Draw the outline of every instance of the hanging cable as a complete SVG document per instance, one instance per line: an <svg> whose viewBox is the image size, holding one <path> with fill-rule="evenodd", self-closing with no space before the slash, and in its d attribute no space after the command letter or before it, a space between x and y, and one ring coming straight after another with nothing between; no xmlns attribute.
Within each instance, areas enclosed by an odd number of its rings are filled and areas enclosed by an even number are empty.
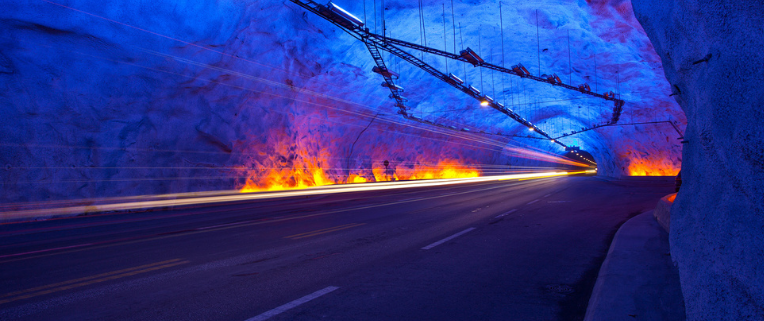
<svg viewBox="0 0 764 321"><path fill-rule="evenodd" d="M461 48L464 48L464 44L463 40L462 29L460 22L459 25L459 31L461 43ZM468 80L466 66L464 63L462 63L464 75L465 78L464 79L465 82L468 82Z"/></svg>
<svg viewBox="0 0 764 321"><path fill-rule="evenodd" d="M502 4L500 0L499 2L500 14L500 30L501 46L502 58L501 60L503 69L504 68L506 68L505 63L505 53L504 49L503 30L503 23ZM502 72L502 76L501 83L503 100L506 105L506 92L504 86L504 80L506 75Z"/></svg>
<svg viewBox="0 0 764 321"><path fill-rule="evenodd" d="M443 26L444 34L443 32L444 44L444 51L447 51L448 47L447 48L446 33L445 14L445 8L443 3L442 5L442 9L443 15L442 13ZM445 65L445 69L447 75L448 73L448 58L446 57L444 57Z"/></svg>
<svg viewBox="0 0 764 321"><path fill-rule="evenodd" d="M540 49L539 30L538 11L538 9L536 9L536 15L537 35L537 45L538 65L538 74L539 78L541 76L540 65Z"/></svg>
<svg viewBox="0 0 764 321"><path fill-rule="evenodd" d="M479 36L478 40L479 42L478 51L478 55L481 56L482 56L481 43L482 34L482 30L480 28L479 30ZM482 72L483 68L479 68L480 76L480 88L482 91L484 87L483 84L483 74Z"/></svg>
<svg viewBox="0 0 764 321"><path fill-rule="evenodd" d="M453 45L454 49L453 53L456 54L456 30L454 10L454 5L453 0L451 0L452 21L453 35Z"/></svg>

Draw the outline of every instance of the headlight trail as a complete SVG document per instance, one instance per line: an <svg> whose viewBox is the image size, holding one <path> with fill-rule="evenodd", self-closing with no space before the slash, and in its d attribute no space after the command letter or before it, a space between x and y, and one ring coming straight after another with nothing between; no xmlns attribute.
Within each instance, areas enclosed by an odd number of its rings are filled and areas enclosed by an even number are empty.
<svg viewBox="0 0 764 321"><path fill-rule="evenodd" d="M524 180L546 178L588 173L594 173L594 170L585 171L565 172L566 171L528 173L464 178L417 180L333 185L295 190L269 192L241 193L237 191L202 192L157 195L153 196L140 196L110 199L114 201L127 200L131 201L91 205L85 205L51 208L45 208L0 212L0 222L20 221L28 219L51 218L57 216L68 216L91 212L142 210L178 206L201 205L253 200L259 200L345 193L390 190L409 188L442 186L508 180ZM73 203L78 201L72 199Z"/></svg>

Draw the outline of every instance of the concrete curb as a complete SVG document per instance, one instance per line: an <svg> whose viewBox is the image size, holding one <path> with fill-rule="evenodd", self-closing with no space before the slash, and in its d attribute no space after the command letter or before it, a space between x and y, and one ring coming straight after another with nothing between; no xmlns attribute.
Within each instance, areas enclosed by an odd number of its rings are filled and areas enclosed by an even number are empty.
<svg viewBox="0 0 764 321"><path fill-rule="evenodd" d="M601 268L587 308L585 320L589 321L602 320L686 320L683 298L677 269L672 264L669 252L668 234L653 217L653 211L649 211L634 217L623 224L617 232L612 242L606 258Z"/></svg>
<svg viewBox="0 0 764 321"><path fill-rule="evenodd" d="M672 206L677 194L673 193L666 196L660 199L657 204L653 214L656 219L661 226L670 234L670 210Z"/></svg>

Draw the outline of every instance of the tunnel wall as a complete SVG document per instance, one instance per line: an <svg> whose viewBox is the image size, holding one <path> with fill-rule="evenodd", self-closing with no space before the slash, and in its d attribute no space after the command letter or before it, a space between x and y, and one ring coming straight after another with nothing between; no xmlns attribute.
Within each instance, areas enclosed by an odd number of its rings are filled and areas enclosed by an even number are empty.
<svg viewBox="0 0 764 321"><path fill-rule="evenodd" d="M675 97L687 115L688 125L684 143L682 169L683 185L672 208L670 237L672 257L678 265L688 318L692 320L764 320L764 191L764 110L764 23L764 1L715 0L634 0L635 11L662 60L666 76L672 86Z"/></svg>
<svg viewBox="0 0 764 321"><path fill-rule="evenodd" d="M380 76L371 72L373 62L364 46L331 24L286 0L243 1L239 0L205 1L158 0L149 2L65 0L32 2L0 0L5 10L0 11L0 107L4 118L0 125L0 202L9 203L57 199L183 192L240 188L247 180L264 176L267 168L325 168L329 179L341 181L349 169L369 179L385 159L399 168L450 161L465 164L513 164L517 166L546 166L550 164L518 157L505 148L519 147L562 154L562 150L547 141L520 138L508 139L475 135L475 130L527 136L527 129L495 110L479 107L476 101L422 71L383 54L388 63L400 72L412 114L443 124L474 129L467 139L403 119L398 115ZM482 56L495 64L523 63L531 69L540 58L542 73L555 73L575 84L598 82L599 92L620 88L627 103L622 121L651 119L650 107L659 106L682 123L683 116L676 103L666 104L666 84L656 53L634 19L629 1L544 1L503 6L506 59L501 56L499 1L455 1L456 23L463 25L458 47L482 48ZM612 103L590 98L546 84L520 80L452 62L449 70L456 73L554 135L607 121L612 114ZM663 139L663 129L615 127L561 139L591 152L602 166L600 174L614 176L626 175L631 161L659 156L675 166L681 160ZM393 37L419 43L418 9L411 1L387 1L388 28ZM443 40L442 2L424 1L428 44L440 48ZM365 7L358 1L335 1L360 16ZM425 61L445 71L443 58L424 56ZM536 13L539 23L541 49L536 46ZM372 1L367 1L370 27L374 21L371 12ZM444 37L449 49L455 45L450 37ZM593 73L595 55L599 73ZM571 51L566 50L569 30ZM303 173L310 180L314 173Z"/></svg>

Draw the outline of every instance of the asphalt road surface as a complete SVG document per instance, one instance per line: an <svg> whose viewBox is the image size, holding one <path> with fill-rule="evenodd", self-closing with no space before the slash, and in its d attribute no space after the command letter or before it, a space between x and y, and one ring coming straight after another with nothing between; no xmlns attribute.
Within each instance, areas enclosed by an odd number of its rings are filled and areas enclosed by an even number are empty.
<svg viewBox="0 0 764 321"><path fill-rule="evenodd" d="M431 320L582 320L598 271L617 228L629 218L654 207L659 198L674 191L671 178L636 178L616 181L593 177L559 177L327 195L193 207L128 214L105 214L35 222L0 225L0 320Z"/></svg>

